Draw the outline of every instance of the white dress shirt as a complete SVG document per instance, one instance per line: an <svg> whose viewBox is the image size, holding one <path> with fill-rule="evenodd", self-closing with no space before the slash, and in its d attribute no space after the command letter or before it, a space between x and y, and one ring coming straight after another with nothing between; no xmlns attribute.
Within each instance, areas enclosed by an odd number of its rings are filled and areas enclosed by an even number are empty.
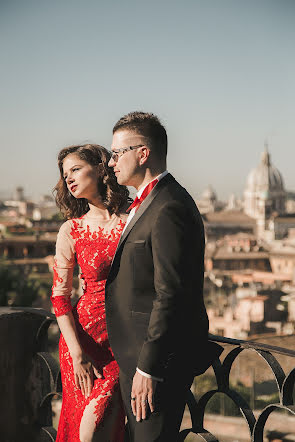
<svg viewBox="0 0 295 442"><path fill-rule="evenodd" d="M167 170L162 173L149 182L142 188L137 192L136 197L140 198L143 193L145 189L150 183L156 179L159 181L168 174L168 172ZM135 214L137 208L135 207L133 207L129 214L124 228L122 234L123 234L127 226L128 225Z"/></svg>

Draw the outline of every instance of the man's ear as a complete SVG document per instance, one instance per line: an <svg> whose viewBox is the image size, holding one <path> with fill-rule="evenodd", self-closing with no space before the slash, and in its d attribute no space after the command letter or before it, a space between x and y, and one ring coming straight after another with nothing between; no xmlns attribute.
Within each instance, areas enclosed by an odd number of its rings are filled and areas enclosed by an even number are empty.
<svg viewBox="0 0 295 442"><path fill-rule="evenodd" d="M140 150L140 165L144 165L148 159L150 155L150 149L145 146Z"/></svg>

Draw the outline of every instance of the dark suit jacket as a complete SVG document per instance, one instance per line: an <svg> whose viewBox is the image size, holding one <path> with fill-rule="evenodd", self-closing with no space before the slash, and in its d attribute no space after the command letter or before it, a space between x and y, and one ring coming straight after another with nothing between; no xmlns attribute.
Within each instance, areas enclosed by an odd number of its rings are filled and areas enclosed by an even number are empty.
<svg viewBox="0 0 295 442"><path fill-rule="evenodd" d="M204 229L200 214L190 195L169 173L157 184L141 205L120 239L106 285L106 312L108 333L111 346L120 369L132 378L137 367L145 372L157 377L165 377L172 370L191 370L193 366L196 373L203 372L218 353L220 347L208 344L208 320L203 299L204 252Z"/></svg>

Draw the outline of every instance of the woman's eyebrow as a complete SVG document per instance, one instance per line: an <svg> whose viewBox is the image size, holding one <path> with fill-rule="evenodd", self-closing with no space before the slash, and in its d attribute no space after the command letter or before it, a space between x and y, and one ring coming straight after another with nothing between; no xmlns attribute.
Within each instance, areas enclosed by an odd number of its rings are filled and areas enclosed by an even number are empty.
<svg viewBox="0 0 295 442"><path fill-rule="evenodd" d="M74 165L69 169L70 171L74 168L78 166L80 167L82 165L78 164L75 164L77 165ZM64 178L66 174L66 173L64 171L63 176Z"/></svg>

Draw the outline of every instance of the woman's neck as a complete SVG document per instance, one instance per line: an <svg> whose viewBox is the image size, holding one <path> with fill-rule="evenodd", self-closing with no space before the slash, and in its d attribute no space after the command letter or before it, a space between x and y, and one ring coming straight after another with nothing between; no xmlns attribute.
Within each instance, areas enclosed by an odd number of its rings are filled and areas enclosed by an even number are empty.
<svg viewBox="0 0 295 442"><path fill-rule="evenodd" d="M90 202L88 200L89 210L87 213L92 217L100 217L106 219L104 220L108 220L112 217L111 216L108 210L104 205L100 199L96 199L96 200Z"/></svg>

